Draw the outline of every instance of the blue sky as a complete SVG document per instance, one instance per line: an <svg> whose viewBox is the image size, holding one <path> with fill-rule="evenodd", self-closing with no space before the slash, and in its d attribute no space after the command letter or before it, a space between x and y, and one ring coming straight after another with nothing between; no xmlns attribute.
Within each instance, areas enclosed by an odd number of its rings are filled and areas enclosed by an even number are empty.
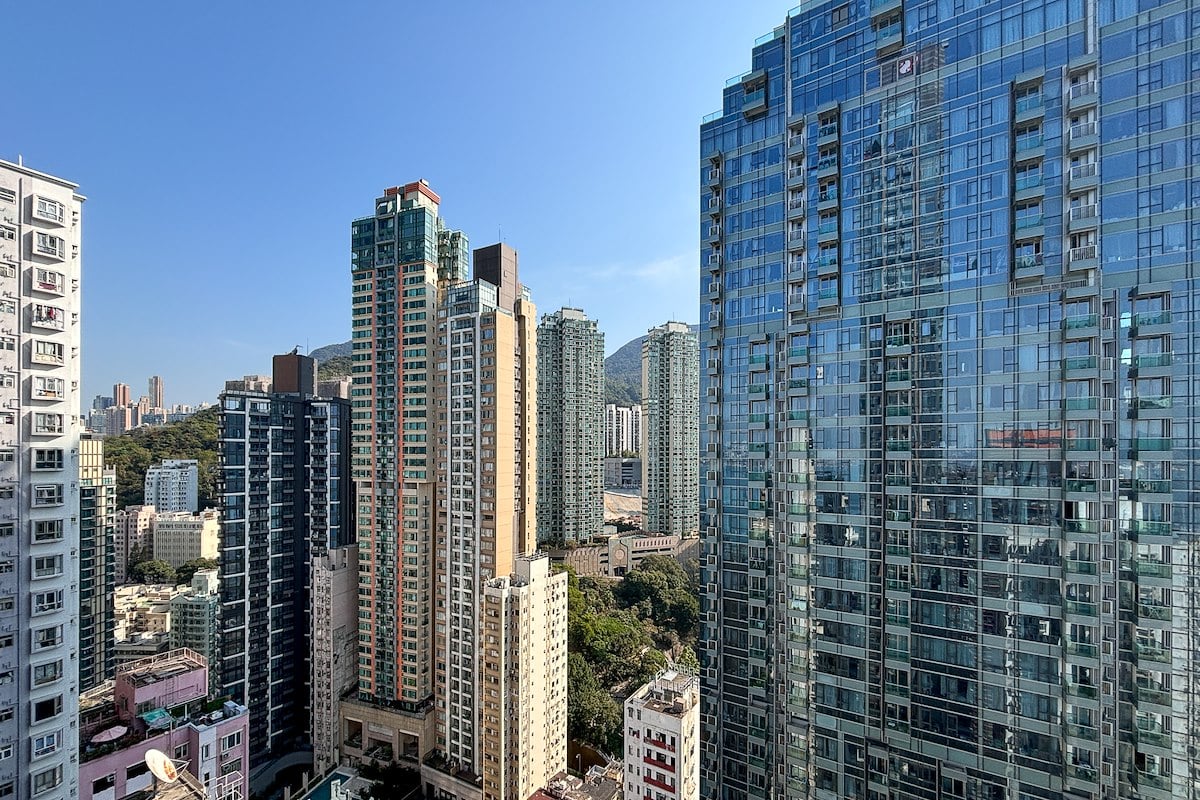
<svg viewBox="0 0 1200 800"><path fill-rule="evenodd" d="M786 2L659 0L598 2L394 2L23 3L5 11L5 28L30 32L5 41L5 63L13 66L0 157L78 182L84 195L84 404L119 380L144 394L149 374L164 375L168 403L213 400L227 378L268 371L270 354L349 339L349 225L385 187L424 177L443 198L442 214L478 247L503 238L520 252L521 274L542 314L572 303L599 320L610 352L651 325L698 318L698 128L700 116L719 108L723 80L748 68L752 40L784 21Z"/></svg>

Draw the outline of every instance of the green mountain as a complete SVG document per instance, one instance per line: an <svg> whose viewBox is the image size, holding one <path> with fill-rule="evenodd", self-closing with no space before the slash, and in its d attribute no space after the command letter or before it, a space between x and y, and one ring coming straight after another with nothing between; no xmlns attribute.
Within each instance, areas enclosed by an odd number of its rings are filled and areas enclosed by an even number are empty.
<svg viewBox="0 0 1200 800"><path fill-rule="evenodd" d="M195 459L199 461L198 490L200 508L210 507L215 504L215 481L217 469L218 408L214 406L202 410L182 421L154 427L139 428L118 436L109 436L104 439L104 457L106 466L115 467L117 474L117 508L143 503L144 481L148 467L165 459Z"/></svg>

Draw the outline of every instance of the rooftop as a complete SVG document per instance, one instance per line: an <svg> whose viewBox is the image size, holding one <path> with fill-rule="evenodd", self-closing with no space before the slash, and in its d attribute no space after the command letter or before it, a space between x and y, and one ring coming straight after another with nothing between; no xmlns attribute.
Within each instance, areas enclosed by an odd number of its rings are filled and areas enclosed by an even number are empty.
<svg viewBox="0 0 1200 800"><path fill-rule="evenodd" d="M699 679L695 676L668 669L650 682L631 699L646 709L673 716L682 716L692 709L699 701Z"/></svg>
<svg viewBox="0 0 1200 800"><path fill-rule="evenodd" d="M136 686L144 686L168 679L193 670L207 668L207 662L203 655L186 648L179 648L168 652L131 662L118 670L118 676L124 675Z"/></svg>

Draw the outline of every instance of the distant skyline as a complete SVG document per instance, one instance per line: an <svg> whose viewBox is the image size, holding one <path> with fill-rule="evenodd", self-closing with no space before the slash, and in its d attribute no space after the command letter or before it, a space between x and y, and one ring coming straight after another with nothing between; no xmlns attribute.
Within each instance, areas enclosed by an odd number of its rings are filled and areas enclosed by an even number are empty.
<svg viewBox="0 0 1200 800"><path fill-rule="evenodd" d="M5 17L12 30L54 29L52 59L41 36L15 37L6 51L12 64L41 64L8 88L12 108L53 108L55 113L25 113L6 137L0 157L77 182L88 199L83 212L83 394L85 407L119 381L141 386L149 375L162 374L170 403L213 402L226 379L269 371L271 354L349 340L349 226L386 187L424 177L443 198L442 214L477 247L504 240L520 252L521 273L542 315L572 304L598 319L610 351L666 320L698 321L697 129L700 117L720 107L720 82L750 67L742 43L779 23L788 4L666 1L657 3L383 4L298 14L291 3L16 6Z"/></svg>

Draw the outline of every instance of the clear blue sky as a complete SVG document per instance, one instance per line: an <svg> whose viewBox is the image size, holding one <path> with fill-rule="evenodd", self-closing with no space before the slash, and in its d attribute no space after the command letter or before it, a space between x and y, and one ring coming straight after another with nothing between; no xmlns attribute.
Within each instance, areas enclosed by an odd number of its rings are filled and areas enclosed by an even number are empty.
<svg viewBox="0 0 1200 800"><path fill-rule="evenodd" d="M24 2L5 10L5 29L27 33L5 39L5 61L11 68L0 157L78 182L89 199L84 209L83 406L118 380L145 394L148 375L164 375L168 403L214 400L225 379L269 370L269 356L299 344L313 347L349 339L349 221L372 211L372 200L386 187L424 177L443 198L442 214L478 247L497 241L497 232L520 252L521 274L542 314L572 303L599 320L610 350L668 319L698 319L698 128L700 116L719 108L724 79L748 69L752 40L783 22L789 4L764 0L433 2Z"/></svg>

